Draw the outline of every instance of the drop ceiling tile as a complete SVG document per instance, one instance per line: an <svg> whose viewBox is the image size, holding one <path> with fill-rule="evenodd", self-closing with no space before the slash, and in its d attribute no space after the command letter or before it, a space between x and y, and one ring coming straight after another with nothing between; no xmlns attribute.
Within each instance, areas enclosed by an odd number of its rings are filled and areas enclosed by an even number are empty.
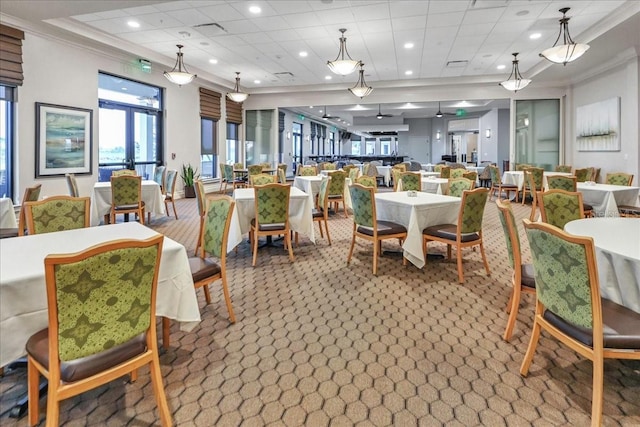
<svg viewBox="0 0 640 427"><path fill-rule="evenodd" d="M213 22L226 21L244 19L244 16L235 9L229 5L225 4L218 5L201 7L198 10L202 13L211 18Z"/></svg>
<svg viewBox="0 0 640 427"><path fill-rule="evenodd" d="M153 6L147 5L149 6L143 6L127 8L123 9L123 11L127 14L131 16L135 16L145 14L150 14L159 12L160 11Z"/></svg>
<svg viewBox="0 0 640 427"><path fill-rule="evenodd" d="M84 22L91 23L89 22L105 19L96 13L89 13L91 14L76 15L72 18L81 22ZM125 15L126 16L127 15L123 13L123 15Z"/></svg>
<svg viewBox="0 0 640 427"><path fill-rule="evenodd" d="M231 46L235 47L239 46L243 46L247 44L241 37L234 35L224 35L222 36L217 36L215 39L216 42L223 46L227 47Z"/></svg>
<svg viewBox="0 0 640 427"><path fill-rule="evenodd" d="M313 12L307 12L305 13L300 13L288 15L283 15L282 17L288 24L292 28L303 28L307 27L316 26L320 23L318 16Z"/></svg>
<svg viewBox="0 0 640 427"><path fill-rule="evenodd" d="M504 7L498 7L500 8L478 9L469 9L465 14L462 25L481 24L492 23L497 23L506 8Z"/></svg>
<svg viewBox="0 0 640 427"><path fill-rule="evenodd" d="M294 30L300 38L304 40L309 39L317 39L321 38L325 39L329 39L334 36L334 34L330 34L324 26L310 26L312 27L301 28Z"/></svg>
<svg viewBox="0 0 640 427"><path fill-rule="evenodd" d="M311 10L311 6L305 1L278 0L273 0L275 1L270 1L270 5L280 16L291 14L303 13Z"/></svg>
<svg viewBox="0 0 640 427"><path fill-rule="evenodd" d="M406 17L392 18L391 23L394 30L424 29L426 20L426 15L420 15L418 16L412 16Z"/></svg>
<svg viewBox="0 0 640 427"><path fill-rule="evenodd" d="M273 8L272 8L268 2L257 2L239 1L237 2L230 2L230 5L234 8L246 18L266 17L279 15ZM261 8L261 12L256 14L250 11L249 7L256 5Z"/></svg>
<svg viewBox="0 0 640 427"><path fill-rule="evenodd" d="M375 33L386 33L391 35L392 29L390 21L386 20L376 20L372 21L359 21L357 25L359 30L360 34L365 35Z"/></svg>
<svg viewBox="0 0 640 427"><path fill-rule="evenodd" d="M508 5L506 9L501 17L501 21L511 22L523 20L537 19L547 7L548 3L535 3L531 4L527 3L515 3Z"/></svg>
<svg viewBox="0 0 640 427"><path fill-rule="evenodd" d="M350 8L337 8L333 9L319 10L315 12L320 22L325 25L334 25L344 23L351 23L359 21L359 19L356 19L352 12Z"/></svg>
<svg viewBox="0 0 640 427"><path fill-rule="evenodd" d="M124 39L136 43L147 43L154 42L170 41L175 40L175 36L169 34L162 30L149 30L147 31L141 31L126 33L119 35Z"/></svg>
<svg viewBox="0 0 640 427"><path fill-rule="evenodd" d="M466 0L448 0L446 1L433 1L429 2L429 14L437 14L453 12L459 12L467 10L468 6L470 2Z"/></svg>
<svg viewBox="0 0 640 427"><path fill-rule="evenodd" d="M169 2L160 3L153 5L157 10L163 12L170 12L175 13L173 12L184 10L195 9L197 6L192 3L194 2L180 1L167 1ZM210 1L206 3L211 4Z"/></svg>
<svg viewBox="0 0 640 427"><path fill-rule="evenodd" d="M427 24L426 26L428 29L455 26L459 26L464 18L464 12L454 12L452 13L446 13L434 14L430 13L427 17Z"/></svg>
<svg viewBox="0 0 640 427"><path fill-rule="evenodd" d="M301 37L295 31L291 30L279 30L273 31L266 32L270 39L277 42L283 41L296 40Z"/></svg>
<svg viewBox="0 0 640 427"><path fill-rule="evenodd" d="M245 19L240 19L242 20L222 21L218 22L226 31L230 35L239 35L249 33L253 33L260 32L260 28L254 25L252 21Z"/></svg>
<svg viewBox="0 0 640 427"><path fill-rule="evenodd" d="M263 17L252 19L252 21L257 27L263 31L267 31L284 30L289 29L287 22L282 18L278 16L272 16L268 17Z"/></svg>
<svg viewBox="0 0 640 427"><path fill-rule="evenodd" d="M366 5L360 6L361 2L356 1L351 3L355 6L351 8L353 15L357 17L358 21L369 21L381 19L389 20L390 16L389 7L388 3L379 3L370 5Z"/></svg>
<svg viewBox="0 0 640 427"><path fill-rule="evenodd" d="M180 25L184 25L191 26L203 24L213 22L206 14L200 13L197 9L185 9L181 10L170 11L170 15L181 23Z"/></svg>
<svg viewBox="0 0 640 427"><path fill-rule="evenodd" d="M154 13L152 14L139 15L137 18L141 24L143 23L152 28L157 28L159 29L176 27L186 25L176 19L165 13Z"/></svg>
<svg viewBox="0 0 640 427"><path fill-rule="evenodd" d="M485 36L490 33L493 29L495 24L491 23L485 24L476 24L462 25L458 31L457 35L461 37L470 36L476 37L481 36Z"/></svg>
<svg viewBox="0 0 640 427"><path fill-rule="evenodd" d="M119 34L132 32L137 30L132 28L127 25L127 20L122 18L116 18L114 19L105 19L91 22L91 25L109 34Z"/></svg>
<svg viewBox="0 0 640 427"><path fill-rule="evenodd" d="M390 15L393 18L408 17L418 15L426 15L429 9L429 2L422 0L404 1L400 1L394 0L389 3Z"/></svg>
<svg viewBox="0 0 640 427"><path fill-rule="evenodd" d="M243 40L249 45L253 44L262 43L272 40L267 33L263 32L253 32L255 33L250 33L240 34L239 37Z"/></svg>

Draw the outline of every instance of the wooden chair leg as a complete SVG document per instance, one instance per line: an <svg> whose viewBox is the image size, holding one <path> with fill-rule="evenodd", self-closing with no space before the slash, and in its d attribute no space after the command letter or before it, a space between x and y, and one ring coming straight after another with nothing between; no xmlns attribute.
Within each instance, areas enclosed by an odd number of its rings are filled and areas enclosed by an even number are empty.
<svg viewBox="0 0 640 427"><path fill-rule="evenodd" d="M130 372L130 382L134 382L137 381L138 375L138 369L134 369L134 370Z"/></svg>
<svg viewBox="0 0 640 427"><path fill-rule="evenodd" d="M517 319L518 309L519 311L520 298L521 292L515 287L518 286L519 288L519 284L513 284L513 291L511 295L507 309L509 316L503 337L506 342L509 342Z"/></svg>
<svg viewBox="0 0 640 427"><path fill-rule="evenodd" d="M161 423L163 427L168 427L172 425L171 417L165 394L157 351L152 356L153 360L150 364L150 372L154 393L160 415Z"/></svg>
<svg viewBox="0 0 640 427"><path fill-rule="evenodd" d="M176 209L175 202L176 201L172 200L172 204L174 212L175 219L178 220L177 210Z"/></svg>
<svg viewBox="0 0 640 427"><path fill-rule="evenodd" d="M209 304L211 303L211 297L210 293L209 284L207 283L202 287L204 291L206 303Z"/></svg>
<svg viewBox="0 0 640 427"><path fill-rule="evenodd" d="M257 259L258 243L258 236L254 234L252 238L253 238L253 257L252 266L255 266L256 264Z"/></svg>
<svg viewBox="0 0 640 427"><path fill-rule="evenodd" d="M236 323L236 319L232 305L230 294L227 283L226 273L223 269L221 279L223 291L224 296L226 305L228 310L231 323Z"/></svg>
<svg viewBox="0 0 640 427"><path fill-rule="evenodd" d="M350 263L354 249L356 236L355 231L355 224L354 226L354 231L352 235L352 239L350 247L350 249L347 260L347 264L351 264Z"/></svg>
<svg viewBox="0 0 640 427"><path fill-rule="evenodd" d="M28 418L30 427L38 424L39 418L39 372L29 356L27 359L28 391Z"/></svg>
<svg viewBox="0 0 640 427"><path fill-rule="evenodd" d="M49 384L47 399L46 424L48 426L59 426L59 408L58 393L55 387Z"/></svg>
<svg viewBox="0 0 640 427"><path fill-rule="evenodd" d="M480 250L484 265L487 275L491 275L489 265L487 261L483 245L484 244L480 243Z"/></svg>
<svg viewBox="0 0 640 427"><path fill-rule="evenodd" d="M464 283L463 269L462 260L462 249L461 245L456 245L456 250L458 274L459 283Z"/></svg>
<svg viewBox="0 0 640 427"><path fill-rule="evenodd" d="M373 244L373 273L376 277L377 276L378 250L380 241L374 241Z"/></svg>
<svg viewBox="0 0 640 427"><path fill-rule="evenodd" d="M591 416L592 420L591 427L601 426L602 422L603 394L603 378L604 374L603 359L603 354L593 354L593 376L592 385L593 389L592 396L592 411Z"/></svg>
<svg viewBox="0 0 640 427"><path fill-rule="evenodd" d="M170 345L170 319L166 317L162 317L162 330L163 344L163 348L168 349Z"/></svg>
<svg viewBox="0 0 640 427"><path fill-rule="evenodd" d="M534 318L534 323L530 340L526 353L521 366L520 371L521 376L527 376L538 342L540 334L541 328L538 322Z"/></svg>
<svg viewBox="0 0 640 427"><path fill-rule="evenodd" d="M329 245L331 245L331 240L329 232L328 223L326 220L324 220L326 232L327 238Z"/></svg>
<svg viewBox="0 0 640 427"><path fill-rule="evenodd" d="M289 254L289 258L291 262L293 262L295 258L293 253L292 246L291 237L289 233L286 233L285 236L285 242L287 245L288 250Z"/></svg>

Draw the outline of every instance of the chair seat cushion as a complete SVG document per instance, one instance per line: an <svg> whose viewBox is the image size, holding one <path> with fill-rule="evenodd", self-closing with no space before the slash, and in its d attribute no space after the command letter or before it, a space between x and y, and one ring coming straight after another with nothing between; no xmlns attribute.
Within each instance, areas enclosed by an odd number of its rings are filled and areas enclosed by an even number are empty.
<svg viewBox="0 0 640 427"><path fill-rule="evenodd" d="M314 208L312 211L312 217L315 218L324 218L324 213L322 210Z"/></svg>
<svg viewBox="0 0 640 427"><path fill-rule="evenodd" d="M15 237L19 236L18 229L19 228L0 228L0 239Z"/></svg>
<svg viewBox="0 0 640 427"><path fill-rule="evenodd" d="M532 264L521 264L521 285L526 287L535 289L535 272L534 268Z"/></svg>
<svg viewBox="0 0 640 427"><path fill-rule="evenodd" d="M343 195L341 194L337 195L328 195L328 198L331 199L342 199L343 197Z"/></svg>
<svg viewBox="0 0 640 427"><path fill-rule="evenodd" d="M190 257L188 259L193 281L195 283L213 276L215 276L221 273L221 268L219 264L212 260L208 258L194 257Z"/></svg>
<svg viewBox="0 0 640 427"><path fill-rule="evenodd" d="M117 211L126 210L134 210L138 209L138 205L136 204L131 204L127 205L121 205L115 206L115 210ZM142 201L141 204L142 207L146 206L145 205L144 201Z"/></svg>
<svg viewBox="0 0 640 427"><path fill-rule="evenodd" d="M602 298L602 311L604 343L604 348L631 349L640 350L640 314L605 298ZM589 329L573 325L550 311L545 309L544 319L564 333L572 337L585 345L592 347L593 343L592 331Z"/></svg>
<svg viewBox="0 0 640 427"><path fill-rule="evenodd" d="M502 183L504 184L495 184L493 185L499 186L504 189L517 189L518 187L517 185L513 184L506 184Z"/></svg>
<svg viewBox="0 0 640 427"><path fill-rule="evenodd" d="M437 237L449 240L456 241L457 235L457 225L451 224L442 224L425 228L422 233L424 235L428 235ZM461 242L469 242L474 241L479 239L480 237L478 233L463 233L461 236Z"/></svg>
<svg viewBox="0 0 640 427"><path fill-rule="evenodd" d="M286 225L285 223L275 223L271 224L260 224L259 229L259 231L277 231L284 230ZM255 219L255 218L250 221L251 227L255 228Z"/></svg>
<svg viewBox="0 0 640 427"><path fill-rule="evenodd" d="M385 235L392 235L396 234L407 233L406 227L396 223L388 221L377 220L377 232L378 236ZM359 233L371 236L375 235L372 227L358 226L357 231Z"/></svg>
<svg viewBox="0 0 640 427"><path fill-rule="evenodd" d="M60 367L61 369L61 380L65 382L74 382L84 379L129 360L136 356L145 352L147 348L146 343L146 335L143 333L138 335L126 342L99 353L70 361L62 362ZM48 327L32 335L27 342L26 347L26 352L45 368L49 369L49 353Z"/></svg>

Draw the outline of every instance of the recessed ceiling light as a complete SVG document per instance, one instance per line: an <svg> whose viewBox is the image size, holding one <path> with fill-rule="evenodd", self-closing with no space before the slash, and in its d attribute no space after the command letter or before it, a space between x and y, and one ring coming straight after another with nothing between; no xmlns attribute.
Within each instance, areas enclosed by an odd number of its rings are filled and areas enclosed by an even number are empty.
<svg viewBox="0 0 640 427"><path fill-rule="evenodd" d="M413 71L411 70L407 70L406 72L405 70L405 75L412 75L413 73Z"/></svg>
<svg viewBox="0 0 640 427"><path fill-rule="evenodd" d="M213 64L217 64L218 62L218 60L216 59L211 59L210 58L209 63Z"/></svg>
<svg viewBox="0 0 640 427"><path fill-rule="evenodd" d="M410 42L408 42L404 44L404 48L406 49L410 49L414 47L414 43Z"/></svg>
<svg viewBox="0 0 640 427"><path fill-rule="evenodd" d="M141 24L135 21L128 21L127 23L129 27L135 28L139 28Z"/></svg>
<svg viewBox="0 0 640 427"><path fill-rule="evenodd" d="M325 78L325 80L331 80L332 78L332 76L328 75L326 75Z"/></svg>
<svg viewBox="0 0 640 427"><path fill-rule="evenodd" d="M309 106L310 110L311 109L315 108L313 106Z"/></svg>
<svg viewBox="0 0 640 427"><path fill-rule="evenodd" d="M517 16L525 16L529 14L529 11L527 10L521 10L516 13Z"/></svg>
<svg viewBox="0 0 640 427"><path fill-rule="evenodd" d="M261 8L258 6L254 5L249 7L249 11L254 14L259 14L261 12Z"/></svg>
<svg viewBox="0 0 640 427"><path fill-rule="evenodd" d="M306 57L308 56L308 52L304 51L300 51L302 52L299 52L299 56L302 57Z"/></svg>
<svg viewBox="0 0 640 427"><path fill-rule="evenodd" d="M541 33L533 33L528 37L532 40L535 40L541 38Z"/></svg>
<svg viewBox="0 0 640 427"><path fill-rule="evenodd" d="M502 64L498 65L497 68L498 70L502 70L506 68L506 65Z"/></svg>
<svg viewBox="0 0 640 427"><path fill-rule="evenodd" d="M259 84L262 82L259 80L254 80L254 84Z"/></svg>

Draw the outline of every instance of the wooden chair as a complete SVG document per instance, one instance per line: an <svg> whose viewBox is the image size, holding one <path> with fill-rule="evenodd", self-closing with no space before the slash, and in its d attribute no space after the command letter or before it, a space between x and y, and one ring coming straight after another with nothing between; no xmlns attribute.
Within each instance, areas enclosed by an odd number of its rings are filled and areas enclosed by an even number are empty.
<svg viewBox="0 0 640 427"><path fill-rule="evenodd" d="M250 176L250 182L251 186L260 185L270 184L273 183L277 183L277 178L279 178L275 175L268 174L262 173L261 173L254 175Z"/></svg>
<svg viewBox="0 0 640 427"><path fill-rule="evenodd" d="M524 177L525 181L523 187L523 192L522 197L524 203L524 190L525 184L529 189L536 188L535 175L532 173L528 173L528 169L524 171ZM530 191L530 193L532 200L530 215L529 219L532 221L535 220L535 216L537 211L537 203L538 196L542 190L536 191Z"/></svg>
<svg viewBox="0 0 640 427"><path fill-rule="evenodd" d="M76 179L74 174L68 173L66 173L65 176L66 181L69 192L70 197L80 197Z"/></svg>
<svg viewBox="0 0 640 427"><path fill-rule="evenodd" d="M324 223L324 227L326 231L328 243L331 245L331 240L328 226L329 196L328 189L331 176L323 177L321 183L318 195L318 208L314 208L312 212L313 221L318 222L321 237L324 237L322 224Z"/></svg>
<svg viewBox="0 0 640 427"><path fill-rule="evenodd" d="M515 167L515 171L523 171L534 166L531 165L529 164L516 164Z"/></svg>
<svg viewBox="0 0 640 427"><path fill-rule="evenodd" d="M177 174L177 170L168 170L166 176L166 184L164 198L164 202L167 215L169 217L169 203L171 203L174 211L174 215L176 220L178 220L177 210L175 204L175 195L174 197L176 182ZM149 214L150 217L150 211Z"/></svg>
<svg viewBox="0 0 640 427"><path fill-rule="evenodd" d="M348 170L348 174L349 178L351 181L351 183L355 183L358 178L361 174L360 169L356 166L354 166Z"/></svg>
<svg viewBox="0 0 640 427"><path fill-rule="evenodd" d="M156 166L154 170L153 179L160 187L161 191L164 193L166 188L165 184L166 176L166 167L162 165L160 166Z"/></svg>
<svg viewBox="0 0 640 427"><path fill-rule="evenodd" d="M511 278L512 286L512 292L506 310L509 315L503 338L507 343L510 339L516 322L521 299L521 293L526 293L535 294L535 280L533 264L523 264L521 253L520 238L517 227L517 223L509 201L496 200L499 215L505 236L510 265L514 271Z"/></svg>
<svg viewBox="0 0 640 427"><path fill-rule="evenodd" d="M37 201L39 198L41 190L41 184L37 184L26 188L22 201L21 207L18 218L18 228L16 231L18 236L23 236L26 228L26 224L25 203L30 202ZM13 233L10 234L13 235Z"/></svg>
<svg viewBox="0 0 640 427"><path fill-rule="evenodd" d="M458 278L460 283L464 283L462 263L462 248L475 246L479 246L485 268L488 276L490 273L489 266L487 262L483 245L482 232L482 223L484 210L489 192L487 188L478 188L473 190L463 192L461 204L457 224L442 224L428 227L423 230L423 253L427 255L427 250L428 242L435 241L446 244L448 259L451 259L451 246L455 244L457 251L457 258Z"/></svg>
<svg viewBox="0 0 640 427"><path fill-rule="evenodd" d="M404 174L404 170L397 168L394 165L391 170L391 174L393 182L393 190L394 192L398 191L398 184L401 178L400 177L403 172Z"/></svg>
<svg viewBox="0 0 640 427"><path fill-rule="evenodd" d="M522 205L524 205L527 191L529 191L530 195L532 198L532 203L535 203L535 193L539 191L543 191L544 169L535 167L530 167L523 170L524 180L521 197L522 197Z"/></svg>
<svg viewBox="0 0 640 427"><path fill-rule="evenodd" d="M251 180L254 175L262 174L263 167L260 163L256 165L250 165L247 167L248 171L248 177L249 185L251 185Z"/></svg>
<svg viewBox="0 0 640 427"><path fill-rule="evenodd" d="M412 172L404 172L400 174L400 179L402 182L402 191L422 191L421 175L420 173Z"/></svg>
<svg viewBox="0 0 640 427"><path fill-rule="evenodd" d="M111 175L113 177L117 177L126 175L129 176L137 176L137 174L135 170L125 169L121 169L119 170L114 170Z"/></svg>
<svg viewBox="0 0 640 427"><path fill-rule="evenodd" d="M353 231L350 249L348 256L347 263L349 265L353 254L356 238L357 237L373 242L373 274L377 276L378 264L378 257L381 250L381 245L383 240L392 239L399 239L401 245L407 236L407 229L403 225L388 221L378 220L376 215L375 196L375 187L367 187L357 183L351 185L349 188L353 206ZM403 265L406 265L406 258L403 257Z"/></svg>
<svg viewBox="0 0 640 427"><path fill-rule="evenodd" d="M470 180L474 182L474 188L476 183L478 179L478 173L474 171L466 171L466 172L462 174L462 177Z"/></svg>
<svg viewBox="0 0 640 427"><path fill-rule="evenodd" d="M591 167L590 170L590 176L589 180L597 183L598 182L599 182L601 170L601 168Z"/></svg>
<svg viewBox="0 0 640 427"><path fill-rule="evenodd" d="M355 183L368 187L373 187L376 192L377 190L377 179L373 177L365 175L356 178Z"/></svg>
<svg viewBox="0 0 640 427"><path fill-rule="evenodd" d="M347 174L343 171L336 171L328 173L331 178L328 188L328 197L329 203L334 204L334 210L337 214L340 202L343 206L344 216L348 217L344 195L346 178Z"/></svg>
<svg viewBox="0 0 640 427"><path fill-rule="evenodd" d="M538 193L538 201L541 213L542 222L550 224L562 229L564 228L565 224L571 221L584 218L583 201L581 192L569 192L562 190L550 190Z"/></svg>
<svg viewBox="0 0 640 427"><path fill-rule="evenodd" d="M534 321L531 338L520 370L521 376L527 376L539 339L542 329L574 351L593 362L592 384L591 427L601 426L602 418L604 375L604 358L640 360L640 314L601 297L593 238L570 235L559 229L542 223L535 223L525 220L524 224L529 242L535 271L535 279L537 288Z"/></svg>
<svg viewBox="0 0 640 427"><path fill-rule="evenodd" d="M463 177L457 178L450 178L448 183L448 187L446 193L446 195L457 197L462 197L464 191L468 191L473 189L475 185L475 182Z"/></svg>
<svg viewBox="0 0 640 427"><path fill-rule="evenodd" d="M204 222L206 210L206 195L204 187L203 181L199 179L194 181L194 185L196 198L196 203L198 211L199 221L199 228L194 255L198 255L198 250L202 244L202 234L204 226Z"/></svg>
<svg viewBox="0 0 640 427"><path fill-rule="evenodd" d="M608 173L606 176L605 183L611 185L631 186L633 179L634 175L626 173L618 172L620 173Z"/></svg>
<svg viewBox="0 0 640 427"><path fill-rule="evenodd" d="M491 179L491 183L490 196L489 200L492 200L493 194L497 191L499 200L503 191L505 192L508 199L510 192L516 192L515 201L518 202L518 196L519 190L517 185L513 184L504 184L502 183L498 167L496 166L486 166L489 168Z"/></svg>
<svg viewBox="0 0 640 427"><path fill-rule="evenodd" d="M63 196L53 196L40 201L30 202L25 202L25 212L28 232L30 235L35 234L39 234L90 227L90 197L85 197L81 198L61 195Z"/></svg>
<svg viewBox="0 0 640 427"><path fill-rule="evenodd" d="M572 171L572 166L570 165L557 165L555 168L555 172L571 173Z"/></svg>
<svg viewBox="0 0 640 427"><path fill-rule="evenodd" d="M591 172L590 168L582 168L580 169L576 169L574 173L575 177L576 175L577 182L585 182L590 180L591 176Z"/></svg>
<svg viewBox="0 0 640 427"><path fill-rule="evenodd" d="M448 166L442 166L440 170L440 177L443 178L450 178L451 172L451 168Z"/></svg>
<svg viewBox="0 0 640 427"><path fill-rule="evenodd" d="M284 235L285 248L288 249L290 261L294 262L291 240L289 218L288 214L289 210L289 203L291 186L280 184L268 184L254 187L255 197L255 218L251 220L251 230L250 230L253 246L253 258L252 265L256 266L258 247L258 241L260 236L265 236Z"/></svg>
<svg viewBox="0 0 640 427"><path fill-rule="evenodd" d="M46 426L59 426L59 402L128 374L135 380L139 368L148 365L162 425L171 426L172 421L163 386L156 338L156 292L163 237L160 235L146 240L118 240L95 246L76 254L48 255L44 260L47 293L48 327L31 336L26 345L28 372L28 402L29 424L35 426L39 421L39 375L46 376L48 383Z"/></svg>
<svg viewBox="0 0 640 427"><path fill-rule="evenodd" d="M110 223L115 223L116 214L125 214L125 221L128 221L128 213L134 213L138 215L141 224L144 224L145 205L141 195L141 177L128 174L124 174L119 176L111 176L112 202L110 214Z"/></svg>
<svg viewBox="0 0 640 427"><path fill-rule="evenodd" d="M280 184L287 184L286 171L286 169L280 168L278 168L277 171L277 177L279 181Z"/></svg>
<svg viewBox="0 0 640 427"><path fill-rule="evenodd" d="M466 169L458 168L454 169L452 169L450 173L450 178L461 178L467 172Z"/></svg>
<svg viewBox="0 0 640 427"><path fill-rule="evenodd" d="M316 166L303 166L298 169L299 171L299 175L302 176L315 176L317 175L317 171L315 167Z"/></svg>
<svg viewBox="0 0 640 427"><path fill-rule="evenodd" d="M577 191L577 179L575 176L557 175L551 175L547 177L548 190L555 189L560 189L566 191L574 192Z"/></svg>

